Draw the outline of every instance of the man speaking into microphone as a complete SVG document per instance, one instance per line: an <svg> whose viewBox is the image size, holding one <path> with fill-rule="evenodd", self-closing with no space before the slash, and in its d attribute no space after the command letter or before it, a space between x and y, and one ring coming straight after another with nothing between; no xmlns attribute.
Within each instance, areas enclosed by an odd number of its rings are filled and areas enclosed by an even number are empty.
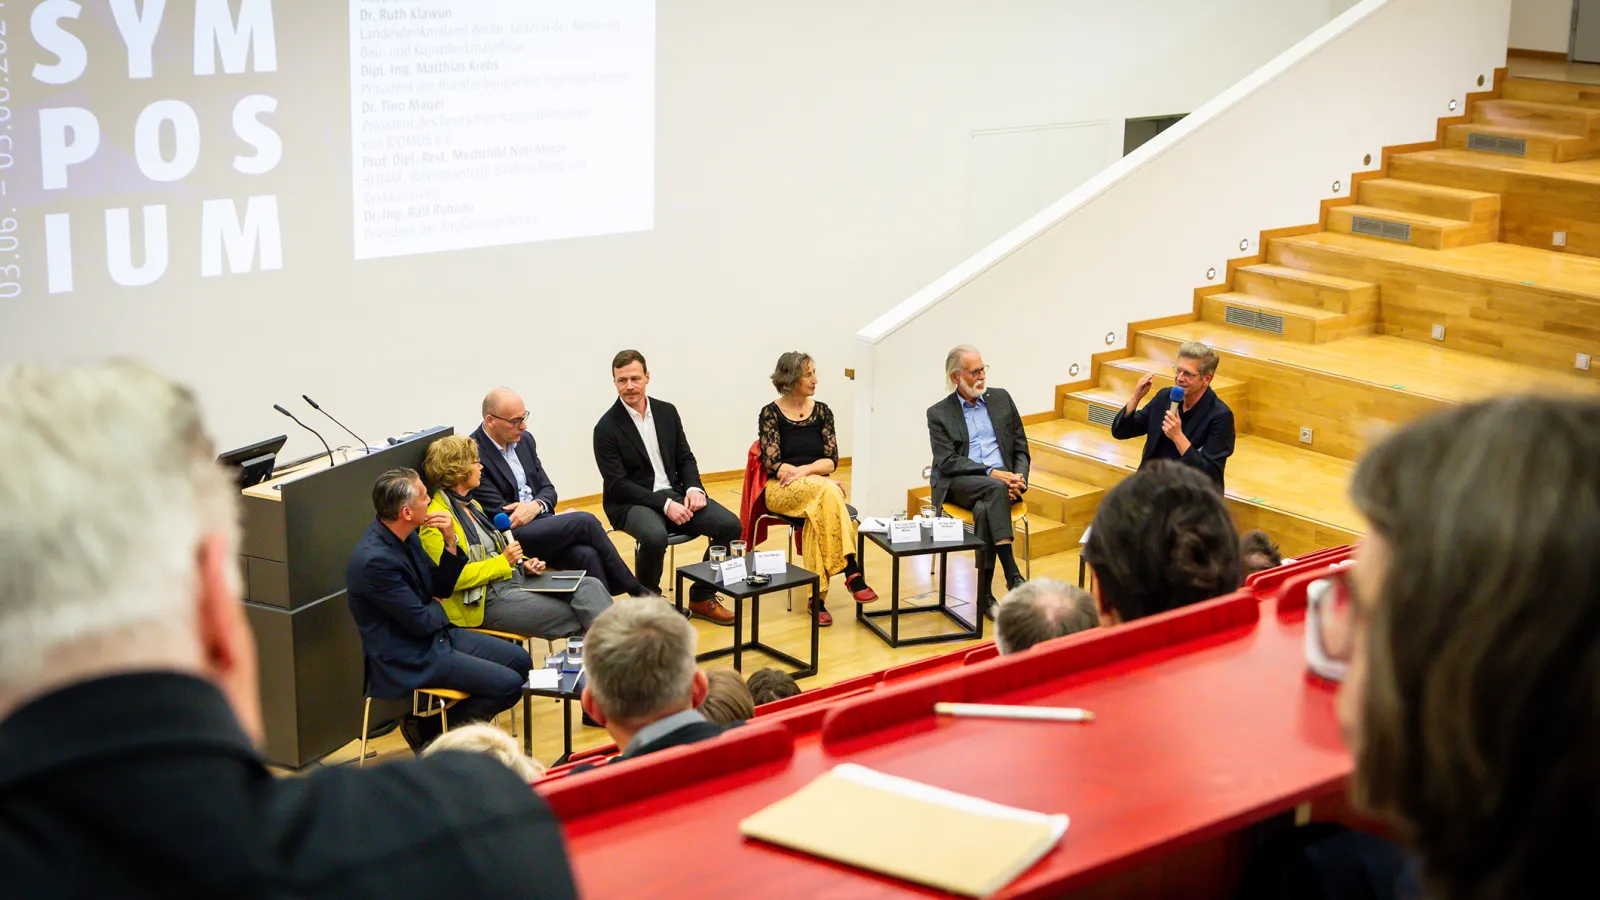
<svg viewBox="0 0 1600 900"><path fill-rule="evenodd" d="M1152 401L1141 409L1137 409L1139 403L1150 391L1154 374L1147 374L1140 379L1124 407L1116 415L1111 426L1112 436L1122 441L1143 436L1146 440L1140 469L1157 459L1174 459L1197 469L1211 478L1219 491L1223 491L1226 460L1234 451L1236 435L1233 412L1209 389L1219 362L1217 353L1202 343L1191 341L1179 346L1174 372L1176 387L1158 390Z"/></svg>

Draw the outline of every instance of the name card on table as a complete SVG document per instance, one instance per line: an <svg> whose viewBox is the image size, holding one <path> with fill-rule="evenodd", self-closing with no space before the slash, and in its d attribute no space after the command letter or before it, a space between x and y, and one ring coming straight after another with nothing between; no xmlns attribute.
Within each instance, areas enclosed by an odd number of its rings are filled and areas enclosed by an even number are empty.
<svg viewBox="0 0 1600 900"><path fill-rule="evenodd" d="M921 529L918 522L909 520L894 520L889 523L888 539L891 544L909 543L920 542L922 537Z"/></svg>
<svg viewBox="0 0 1600 900"><path fill-rule="evenodd" d="M719 566L720 582L725 585L730 585L745 581L747 577L747 571L745 559L741 557L722 562Z"/></svg>
<svg viewBox="0 0 1600 900"><path fill-rule="evenodd" d="M932 530L932 539L937 542L958 542L964 540L964 526L961 520L947 517L934 519Z"/></svg>
<svg viewBox="0 0 1600 900"><path fill-rule="evenodd" d="M754 558L754 570L756 574L769 575L783 575L787 569L787 563L784 551L772 550L774 551L757 551L753 554Z"/></svg>

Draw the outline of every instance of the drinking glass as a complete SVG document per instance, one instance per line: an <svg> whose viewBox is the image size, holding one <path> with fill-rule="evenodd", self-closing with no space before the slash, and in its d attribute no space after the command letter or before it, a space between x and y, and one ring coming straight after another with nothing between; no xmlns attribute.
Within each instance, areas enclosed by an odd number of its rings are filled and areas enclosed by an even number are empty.
<svg viewBox="0 0 1600 900"><path fill-rule="evenodd" d="M926 529L931 529L933 520L935 516L935 508L930 504L923 504L920 508L920 512L922 519L922 527Z"/></svg>
<svg viewBox="0 0 1600 900"><path fill-rule="evenodd" d="M741 540L731 542L729 546L730 555L734 558L740 558L746 555L747 547L747 542Z"/></svg>
<svg viewBox="0 0 1600 900"><path fill-rule="evenodd" d="M728 547L720 545L715 545L710 547L709 552L709 559L714 564L719 564L726 560L728 555Z"/></svg>

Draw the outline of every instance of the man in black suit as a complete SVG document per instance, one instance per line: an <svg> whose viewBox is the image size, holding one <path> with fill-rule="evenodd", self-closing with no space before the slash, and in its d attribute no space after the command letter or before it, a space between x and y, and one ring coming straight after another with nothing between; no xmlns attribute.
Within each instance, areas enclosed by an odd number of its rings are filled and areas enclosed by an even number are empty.
<svg viewBox="0 0 1600 900"><path fill-rule="evenodd" d="M937 511L947 500L972 512L976 537L994 548L980 557L979 580L980 606L992 621L997 606L992 586L996 558L1005 571L1007 591L1025 582L1014 557L1011 506L1027 491L1030 455L1020 415L1006 391L986 387L987 369L978 350L970 345L958 345L947 354L945 370L953 392L926 411L933 457L930 474L931 502Z"/></svg>
<svg viewBox="0 0 1600 900"><path fill-rule="evenodd" d="M648 589L659 594L668 535L691 535L709 538L708 545L725 545L741 538L740 518L707 496L678 412L671 403L645 395L650 377L644 357L636 350L623 350L614 357L611 370L619 398L594 427L593 442L596 462L603 479L603 508L613 527L622 529L639 543L635 561L638 580ZM690 612L719 625L733 625L733 613L721 605L710 587L697 584L690 590Z"/></svg>
<svg viewBox="0 0 1600 900"><path fill-rule="evenodd" d="M715 737L727 729L706 719L698 709L708 691L708 676L696 666L696 633L692 625L667 605L649 598L631 598L619 601L595 619L585 639L586 684L581 698L584 711L602 725L623 751L612 763L665 749Z"/></svg>
<svg viewBox="0 0 1600 900"><path fill-rule="evenodd" d="M217 463L193 394L148 370L120 362L56 371L33 367L0 372L0 506L11 513L0 523L0 824L1 894L9 898L221 898L271 896L306 898L576 897L561 830L549 807L504 765L485 756L452 751L368 768L317 765L298 777L275 777L255 748L263 733L255 644L239 593L238 489ZM115 453L84 435L116 435ZM61 547L97 548L64 556Z"/></svg>
<svg viewBox="0 0 1600 900"><path fill-rule="evenodd" d="M403 467L384 472L374 485L373 500L377 516L356 546L346 567L347 599L362 639L371 697L402 700L421 687L455 689L471 695L455 704L448 715L458 722L488 720L517 703L532 666L528 651L507 641L451 626L444 609L434 598L450 596L467 559L447 513L428 514L429 495L416 471ZM438 717L407 717L401 731L414 752L438 733ZM440 529L446 546L437 566L429 558L415 532L426 525Z"/></svg>
<svg viewBox="0 0 1600 900"><path fill-rule="evenodd" d="M1171 411L1170 388L1162 388L1144 408L1136 410L1138 403L1150 390L1154 374L1147 374L1140 379L1124 408L1116 414L1111 427L1113 437L1124 440L1142 437L1146 439L1140 469L1157 459L1174 459L1207 475L1222 493L1226 461L1234 451L1236 439L1234 416L1226 404L1209 389L1220 359L1214 350L1199 342L1187 342L1179 346L1174 370L1176 384L1184 389L1181 412Z"/></svg>
<svg viewBox="0 0 1600 900"><path fill-rule="evenodd" d="M482 403L483 423L471 436L477 441L483 470L480 484L471 494L491 517L503 511L510 517L513 534L527 555L546 560L553 568L580 569L601 580L613 596L624 594L639 596L650 593L630 571L596 517L580 510L556 515L557 492L538 458L535 439L527 430L528 411L521 397L508 388L500 387L489 392Z"/></svg>

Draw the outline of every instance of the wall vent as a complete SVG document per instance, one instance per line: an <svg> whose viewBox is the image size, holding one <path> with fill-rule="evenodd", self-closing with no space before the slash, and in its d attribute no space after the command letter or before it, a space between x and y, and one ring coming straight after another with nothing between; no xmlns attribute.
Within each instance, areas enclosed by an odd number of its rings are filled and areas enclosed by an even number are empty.
<svg viewBox="0 0 1600 900"><path fill-rule="evenodd" d="M1525 157L1527 153L1527 143L1526 139L1479 133L1468 134L1467 145L1467 150L1487 152Z"/></svg>
<svg viewBox="0 0 1600 900"><path fill-rule="evenodd" d="M1385 220L1367 216L1352 216L1351 225L1351 233L1370 236L1402 242L1409 242L1411 235L1411 226L1407 224Z"/></svg>
<svg viewBox="0 0 1600 900"><path fill-rule="evenodd" d="M1225 307L1224 319L1225 323L1279 335L1283 334L1284 321L1281 316L1246 308L1229 305Z"/></svg>
<svg viewBox="0 0 1600 900"><path fill-rule="evenodd" d="M1087 420L1091 423L1109 427L1113 424L1119 408L1106 406L1092 402L1087 402Z"/></svg>

